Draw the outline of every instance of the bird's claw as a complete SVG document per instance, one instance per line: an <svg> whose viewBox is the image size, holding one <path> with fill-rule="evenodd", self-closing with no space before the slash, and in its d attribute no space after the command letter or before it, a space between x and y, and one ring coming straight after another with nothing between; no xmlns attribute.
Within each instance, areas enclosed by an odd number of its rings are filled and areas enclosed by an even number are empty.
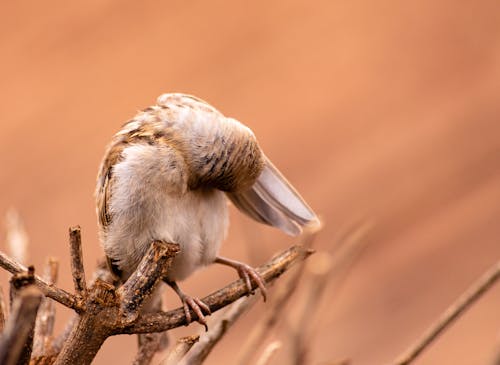
<svg viewBox="0 0 500 365"><path fill-rule="evenodd" d="M264 281L259 273L255 269L250 266L243 263L239 263L239 264L236 268L241 279L243 279L245 283L248 290L249 294L254 292L254 288L253 290L250 278L255 282L260 289L264 302L266 301L267 297L267 290Z"/></svg>
<svg viewBox="0 0 500 365"><path fill-rule="evenodd" d="M191 297L187 295L183 295L181 298L185 315L187 324L188 326L192 322L192 318L190 310L191 308L197 316L197 321L204 326L206 331L208 330L207 322L204 314L211 315L211 311L209 307L204 302L197 298Z"/></svg>

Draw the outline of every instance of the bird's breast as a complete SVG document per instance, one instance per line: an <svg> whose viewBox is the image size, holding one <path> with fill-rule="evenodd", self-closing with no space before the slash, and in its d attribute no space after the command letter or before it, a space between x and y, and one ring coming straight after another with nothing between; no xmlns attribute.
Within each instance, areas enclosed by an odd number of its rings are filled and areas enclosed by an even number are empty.
<svg viewBox="0 0 500 365"><path fill-rule="evenodd" d="M181 251L174 260L169 277L173 280L183 279L199 267L209 264L215 259L221 243L225 238L228 226L227 200L224 193L215 189L202 188L193 190L187 188L186 168L181 158L170 149L147 145L132 145L123 150L123 159L113 167L113 180L109 202L110 213L112 217L111 224L107 227L103 243L106 254L115 261L127 277L133 272L153 240L162 240L179 244Z"/></svg>

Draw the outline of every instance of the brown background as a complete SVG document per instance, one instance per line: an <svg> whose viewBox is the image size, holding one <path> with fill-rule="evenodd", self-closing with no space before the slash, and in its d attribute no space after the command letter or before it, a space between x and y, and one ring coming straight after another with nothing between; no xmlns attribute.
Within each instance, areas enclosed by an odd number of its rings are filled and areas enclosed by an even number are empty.
<svg viewBox="0 0 500 365"><path fill-rule="evenodd" d="M350 271L341 288L330 284L318 310L322 320L314 339L312 364L349 357L356 364L386 364L412 342L472 281L497 260L499 255L500 173L500 6L497 1L300 1L277 2L261 1L130 1L95 0L83 2L3 1L0 19L0 187L0 215L13 206L20 211L31 239L28 262L40 267L49 254L61 258L61 286L71 289L66 238L69 225L80 224L84 230L85 257L89 272L101 253L97 239L93 198L95 174L106 143L123 122L154 101L162 92L181 91L198 95L253 128L263 148L324 219L326 227L316 243L318 248L331 252L338 233L365 216L376 224L369 235L369 245ZM499 333L500 317L500 287L494 288L415 363L420 364L482 364L490 358ZM233 211L233 226L222 253L255 264L263 263L272 253L287 246L292 239L254 223ZM260 303L233 331L211 356L208 364L230 363L249 327L265 307ZM193 295L203 295L235 278L235 272L222 268L208 268L188 280L183 287ZM128 363L135 352L135 337L125 336L109 339L96 359L95 364ZM174 336L198 331L197 325L174 332ZM170 307L180 304L171 294L168 299ZM287 348L283 348L279 362L286 361ZM69 314L61 308L60 320ZM0 273L4 284L8 275Z"/></svg>

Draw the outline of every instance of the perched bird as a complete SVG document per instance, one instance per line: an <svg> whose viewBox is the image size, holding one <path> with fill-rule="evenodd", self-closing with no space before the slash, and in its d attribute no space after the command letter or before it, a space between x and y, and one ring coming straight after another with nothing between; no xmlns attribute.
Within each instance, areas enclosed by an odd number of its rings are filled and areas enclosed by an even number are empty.
<svg viewBox="0 0 500 365"><path fill-rule="evenodd" d="M96 200L101 243L113 271L124 281L133 273L153 240L177 243L181 248L164 279L178 294L182 302L188 323L191 321L190 308L196 313L198 321L206 326L205 314L210 314L209 308L200 300L187 295L176 284L199 268L214 262L234 267L251 292L251 279L256 283L265 299L266 289L263 281L257 272L246 264L218 256L219 248L226 235L229 226L227 197L240 210L259 222L274 226L291 235L298 235L305 225L319 223L318 218L290 184L263 153L252 131L237 120L226 117L205 101L189 95L174 93L161 95L156 104L140 112L115 135L104 156L97 179Z"/></svg>

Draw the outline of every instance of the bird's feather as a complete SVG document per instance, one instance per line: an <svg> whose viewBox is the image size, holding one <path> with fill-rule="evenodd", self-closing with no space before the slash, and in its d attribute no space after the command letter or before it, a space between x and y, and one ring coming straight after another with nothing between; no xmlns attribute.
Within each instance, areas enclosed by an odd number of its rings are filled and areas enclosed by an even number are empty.
<svg viewBox="0 0 500 365"><path fill-rule="evenodd" d="M244 191L229 193L227 194L229 198L237 208L255 220L278 228L290 235L299 235L302 231L302 227L310 225L319 225L319 219L300 195L266 156L264 166L261 173L251 188Z"/></svg>

